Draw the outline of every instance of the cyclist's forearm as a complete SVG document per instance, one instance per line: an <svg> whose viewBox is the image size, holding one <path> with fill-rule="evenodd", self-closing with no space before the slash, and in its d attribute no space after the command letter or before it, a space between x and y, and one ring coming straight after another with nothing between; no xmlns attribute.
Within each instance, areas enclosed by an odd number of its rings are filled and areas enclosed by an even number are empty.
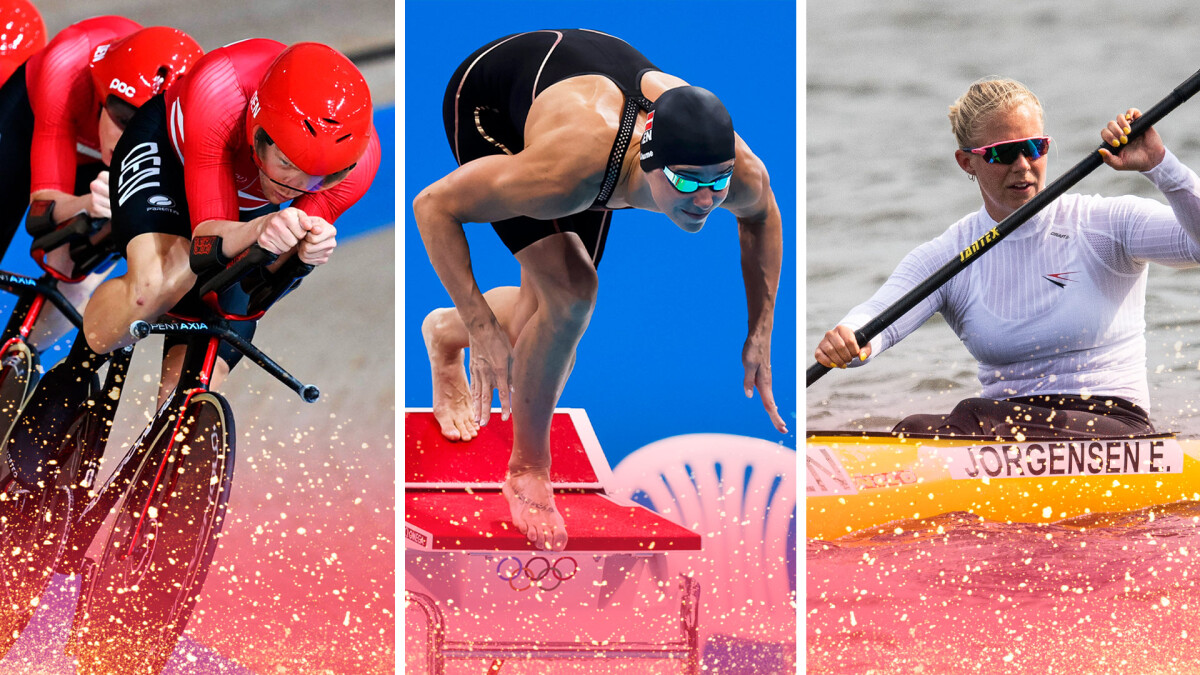
<svg viewBox="0 0 1200 675"><path fill-rule="evenodd" d="M54 219L58 224L68 220L81 211L87 211L92 205L91 193L79 196L72 195L55 190L39 190L31 194L31 201L47 200L55 202Z"/></svg>
<svg viewBox="0 0 1200 675"><path fill-rule="evenodd" d="M233 258L257 241L261 228L260 217L248 222L228 221L215 219L202 222L194 228L193 237L208 236L218 236L222 238L221 252L226 257Z"/></svg>

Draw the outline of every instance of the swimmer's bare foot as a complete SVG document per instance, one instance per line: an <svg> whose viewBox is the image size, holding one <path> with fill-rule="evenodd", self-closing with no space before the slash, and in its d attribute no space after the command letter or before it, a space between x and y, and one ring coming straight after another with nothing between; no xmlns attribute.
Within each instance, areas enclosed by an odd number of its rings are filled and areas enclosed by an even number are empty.
<svg viewBox="0 0 1200 675"><path fill-rule="evenodd" d="M502 492L508 503L514 524L539 550L562 551L566 546L568 538L563 518L555 505L548 470L533 470L514 475L509 473L502 487Z"/></svg>
<svg viewBox="0 0 1200 675"><path fill-rule="evenodd" d="M455 308L444 308L431 311L422 322L422 333L431 365L433 396L433 413L440 426L442 435L450 441L469 441L477 435L479 426L475 420L464 361L464 350L456 345L448 344L447 333L453 332L454 322L461 324Z"/></svg>

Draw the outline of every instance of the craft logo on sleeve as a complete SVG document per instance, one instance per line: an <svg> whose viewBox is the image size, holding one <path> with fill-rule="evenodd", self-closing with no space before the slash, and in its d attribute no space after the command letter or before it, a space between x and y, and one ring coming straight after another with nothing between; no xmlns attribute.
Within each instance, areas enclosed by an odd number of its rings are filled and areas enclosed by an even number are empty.
<svg viewBox="0 0 1200 675"><path fill-rule="evenodd" d="M952 477L956 479L983 479L1025 477L1124 475L1183 473L1183 450L1175 438L1057 441L993 444L929 449L944 459Z"/></svg>
<svg viewBox="0 0 1200 675"><path fill-rule="evenodd" d="M851 495L858 494L858 490L847 471L842 466L831 448L823 446L806 446L806 496L813 496Z"/></svg>

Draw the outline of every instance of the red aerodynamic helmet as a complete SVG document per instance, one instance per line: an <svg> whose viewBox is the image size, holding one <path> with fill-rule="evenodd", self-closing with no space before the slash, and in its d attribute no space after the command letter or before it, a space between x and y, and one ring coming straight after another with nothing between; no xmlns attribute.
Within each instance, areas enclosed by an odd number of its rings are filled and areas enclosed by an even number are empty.
<svg viewBox="0 0 1200 675"><path fill-rule="evenodd" d="M197 42L182 31L169 27L157 26L142 29L122 38L103 43L95 50L90 66L93 83L101 101L113 95L138 108L156 94L167 88L204 53Z"/></svg>
<svg viewBox="0 0 1200 675"><path fill-rule="evenodd" d="M33 54L44 47L47 43L46 29L41 15L34 5L27 0L0 0L0 83L6 81L11 74Z"/></svg>
<svg viewBox="0 0 1200 675"><path fill-rule="evenodd" d="M368 87L361 73L347 57L330 47L316 43L298 43L282 51L269 67L251 101L246 123L247 140L253 144L255 128L261 126L284 155L299 169L310 176L326 176L344 170L356 163L368 147L372 121L372 105Z"/></svg>

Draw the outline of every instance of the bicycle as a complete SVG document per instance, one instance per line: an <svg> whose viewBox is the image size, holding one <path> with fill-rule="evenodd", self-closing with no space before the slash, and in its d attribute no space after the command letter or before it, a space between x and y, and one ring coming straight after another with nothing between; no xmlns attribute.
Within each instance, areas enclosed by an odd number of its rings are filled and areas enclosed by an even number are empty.
<svg viewBox="0 0 1200 675"><path fill-rule="evenodd" d="M77 659L78 673L158 673L166 664L189 619L217 546L232 483L235 451L234 415L224 396L208 389L220 344L228 343L309 402L319 399L319 390L298 380L230 328L230 321L260 318L271 305L296 286L311 268L291 258L275 275L264 272L276 257L254 245L213 277L198 283L199 295L208 307L202 317L177 316L165 323L134 322L130 330L138 339L154 334L186 336L186 351L178 385L158 410L103 486L92 488L129 360L110 363L104 386L94 388L66 428L57 466L48 466L47 473L57 473L55 484L66 483L87 491L88 501L80 510L68 509L68 529L56 568L65 573L82 572L81 590L66 650ZM225 310L220 304L223 291L247 277L249 305L244 314ZM199 249L221 245L217 237L193 240L193 262L205 257ZM86 551L97 536L103 543L97 560L86 558Z"/></svg>
<svg viewBox="0 0 1200 675"><path fill-rule="evenodd" d="M16 295L17 303L0 339L0 443L7 443L16 421L40 380L39 351L29 341L33 328L48 303L57 308L77 329L83 322L78 312L59 290L56 282L79 283L90 273L111 264L117 254L108 240L92 241L107 221L80 214L59 225L53 221L54 202L35 200L26 219L27 229L34 238L31 253L45 272L39 279L0 270L0 289ZM6 452L0 466L0 548L5 554L0 557L0 655L6 654L30 619L62 553L70 513L80 498L80 486L62 480L70 471L56 473L53 481L37 475L22 475ZM45 263L45 252L67 245L74 265L71 274L64 274ZM132 352L127 350L113 358L126 362Z"/></svg>

